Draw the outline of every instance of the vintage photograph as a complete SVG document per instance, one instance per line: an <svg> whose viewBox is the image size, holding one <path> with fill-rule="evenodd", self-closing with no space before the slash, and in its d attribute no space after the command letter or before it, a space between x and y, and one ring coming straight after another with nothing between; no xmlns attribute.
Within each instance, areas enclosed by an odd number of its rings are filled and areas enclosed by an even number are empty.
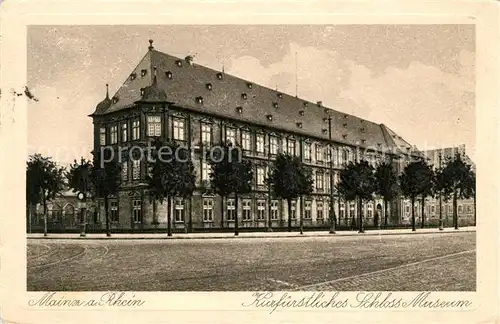
<svg viewBox="0 0 500 324"><path fill-rule="evenodd" d="M27 27L27 85L14 96L28 100L26 180L27 291L476 291L476 32L474 24L383 24L317 25L31 25Z"/></svg>

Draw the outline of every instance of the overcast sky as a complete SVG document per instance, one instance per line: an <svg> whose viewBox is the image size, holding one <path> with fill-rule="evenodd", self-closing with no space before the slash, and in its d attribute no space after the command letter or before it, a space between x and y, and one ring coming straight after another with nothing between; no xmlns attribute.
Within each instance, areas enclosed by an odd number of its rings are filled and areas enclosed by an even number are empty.
<svg viewBox="0 0 500 324"><path fill-rule="evenodd" d="M184 58L188 53L196 54L195 63L221 70L223 64L226 72L295 95L297 71L298 96L314 102L321 99L326 106L386 125L421 150L465 144L471 159L475 157L475 34L473 25L402 25L228 26L176 26L29 26L28 31L28 84L40 101L30 104L28 115L28 137L29 153L39 152L50 155L62 163L68 163L82 155L87 156L92 148L92 121L88 116L105 96L105 84L109 82L111 95L116 91L147 51L148 39L153 38L156 50Z"/></svg>

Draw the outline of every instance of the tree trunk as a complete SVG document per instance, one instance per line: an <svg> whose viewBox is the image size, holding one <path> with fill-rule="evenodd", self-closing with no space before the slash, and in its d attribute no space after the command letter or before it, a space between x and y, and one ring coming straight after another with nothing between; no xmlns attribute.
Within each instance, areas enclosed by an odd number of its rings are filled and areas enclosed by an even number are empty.
<svg viewBox="0 0 500 324"><path fill-rule="evenodd" d="M225 228L224 227L224 211L225 207L224 209L225 196L221 195L221 229Z"/></svg>
<svg viewBox="0 0 500 324"><path fill-rule="evenodd" d="M356 221L356 216L353 212L353 214L351 218L351 230L355 230L357 226ZM350 215L351 208L350 210L351 202L352 201L348 201L347 204L349 205L345 207L348 208L349 213Z"/></svg>
<svg viewBox="0 0 500 324"><path fill-rule="evenodd" d="M158 227L157 207L157 201L156 197L157 196L153 197L153 221L155 229L159 228Z"/></svg>
<svg viewBox="0 0 500 324"><path fill-rule="evenodd" d="M43 198L44 222L44 236L47 236L48 234L47 217L47 204L45 196L45 193L43 193Z"/></svg>
<svg viewBox="0 0 500 324"><path fill-rule="evenodd" d="M335 234L336 232L336 222L337 224L334 208L333 194L332 196L331 194L328 209L329 207L329 216L331 223L331 227L329 233L331 234Z"/></svg>
<svg viewBox="0 0 500 324"><path fill-rule="evenodd" d="M474 193L473 199L474 215L474 226L476 226L476 196Z"/></svg>
<svg viewBox="0 0 500 324"><path fill-rule="evenodd" d="M416 231L416 226L415 222L416 224L415 217L415 198L413 198L411 199L412 211L412 231Z"/></svg>
<svg viewBox="0 0 500 324"><path fill-rule="evenodd" d="M106 226L106 236L110 237L111 235L110 227L109 210L109 204L108 197L106 194L104 197L105 212Z"/></svg>
<svg viewBox="0 0 500 324"><path fill-rule="evenodd" d="M238 220L238 196L239 195L235 194L235 222L234 235L237 236L239 235Z"/></svg>
<svg viewBox="0 0 500 324"><path fill-rule="evenodd" d="M32 234L32 220L33 208L31 203L28 203L28 233Z"/></svg>
<svg viewBox="0 0 500 324"><path fill-rule="evenodd" d="M386 199L384 199L384 228L387 228L388 226L388 204Z"/></svg>
<svg viewBox="0 0 500 324"><path fill-rule="evenodd" d="M291 203L291 199L287 199L288 209L288 232L291 232L292 230L292 214Z"/></svg>
<svg viewBox="0 0 500 324"><path fill-rule="evenodd" d="M360 233L364 233L363 223L362 206L362 199L360 198L358 198L358 210L359 224L359 228L358 232Z"/></svg>
<svg viewBox="0 0 500 324"><path fill-rule="evenodd" d="M300 204L301 202L300 208L301 206L300 211L300 221L299 219L300 227L300 234L303 234L303 214L304 212L303 199L304 198L300 197Z"/></svg>
<svg viewBox="0 0 500 324"><path fill-rule="evenodd" d="M422 196L421 203L421 228L424 228L425 224L425 216L424 212L425 198L426 197Z"/></svg>
<svg viewBox="0 0 500 324"><path fill-rule="evenodd" d="M192 195L189 199L189 215L188 230L191 234L193 231L192 214Z"/></svg>
<svg viewBox="0 0 500 324"><path fill-rule="evenodd" d="M167 198L167 234L168 236L172 236L172 225L171 208L171 198L169 195Z"/></svg>
<svg viewBox="0 0 500 324"><path fill-rule="evenodd" d="M456 189L454 189L453 198L453 215L454 227L457 231L458 229L458 222L457 205L457 193Z"/></svg>

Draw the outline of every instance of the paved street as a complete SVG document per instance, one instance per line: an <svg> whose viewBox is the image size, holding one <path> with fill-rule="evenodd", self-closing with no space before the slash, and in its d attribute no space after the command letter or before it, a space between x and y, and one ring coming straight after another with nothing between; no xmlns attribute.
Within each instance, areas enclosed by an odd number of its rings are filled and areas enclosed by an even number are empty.
<svg viewBox="0 0 500 324"><path fill-rule="evenodd" d="M112 240L28 239L28 290L77 291L130 290L135 291L217 291L282 290L393 290L472 291L476 289L476 273L475 232L457 232L432 234L347 236L232 239L194 239L186 240L144 239Z"/></svg>

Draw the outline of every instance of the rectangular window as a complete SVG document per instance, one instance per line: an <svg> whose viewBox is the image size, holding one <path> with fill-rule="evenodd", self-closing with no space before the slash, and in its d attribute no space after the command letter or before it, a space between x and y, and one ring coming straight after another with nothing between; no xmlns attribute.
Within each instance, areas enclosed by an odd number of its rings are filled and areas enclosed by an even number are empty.
<svg viewBox="0 0 500 324"><path fill-rule="evenodd" d="M406 210L405 210L407 214L410 213L410 205L407 204L406 206Z"/></svg>
<svg viewBox="0 0 500 324"><path fill-rule="evenodd" d="M467 213L472 213L472 206L471 205L467 205Z"/></svg>
<svg viewBox="0 0 500 324"><path fill-rule="evenodd" d="M250 221L251 219L251 200L244 200L242 201L243 207L243 221Z"/></svg>
<svg viewBox="0 0 500 324"><path fill-rule="evenodd" d="M310 143L304 143L304 160L306 161L310 161L311 159L311 152L312 148Z"/></svg>
<svg viewBox="0 0 500 324"><path fill-rule="evenodd" d="M317 171L316 174L316 189L319 191L323 191L324 178L324 174L321 172Z"/></svg>
<svg viewBox="0 0 500 324"><path fill-rule="evenodd" d="M236 130L232 128L226 128L226 141L228 144L232 144L235 145L236 143Z"/></svg>
<svg viewBox="0 0 500 324"><path fill-rule="evenodd" d="M112 126L111 125L110 132L110 144L116 144L118 140L118 129L116 125Z"/></svg>
<svg viewBox="0 0 500 324"><path fill-rule="evenodd" d="M134 223L142 223L142 204L141 200L136 200L133 200L133 219Z"/></svg>
<svg viewBox="0 0 500 324"><path fill-rule="evenodd" d="M345 218L345 204L343 203L340 204L340 209L339 218Z"/></svg>
<svg viewBox="0 0 500 324"><path fill-rule="evenodd" d="M132 122L132 140L139 140L140 138L140 122L139 120L135 120L133 121Z"/></svg>
<svg viewBox="0 0 500 324"><path fill-rule="evenodd" d="M261 134L257 134L256 137L256 149L257 153L264 153L264 135Z"/></svg>
<svg viewBox="0 0 500 324"><path fill-rule="evenodd" d="M321 201L317 201L317 218L318 220L322 220L324 218L323 207L323 202Z"/></svg>
<svg viewBox="0 0 500 324"><path fill-rule="evenodd" d="M115 223L119 222L118 205L118 201L110 201L110 214L111 222L115 222Z"/></svg>
<svg viewBox="0 0 500 324"><path fill-rule="evenodd" d="M296 201L292 201L291 204L291 219L296 219L297 215L297 209L296 207L297 203Z"/></svg>
<svg viewBox="0 0 500 324"><path fill-rule="evenodd" d="M342 163L346 163L350 162L348 160L349 156L348 152L349 153L346 149L343 149L342 152Z"/></svg>
<svg viewBox="0 0 500 324"><path fill-rule="evenodd" d="M234 221L235 219L235 200L233 199L227 199L227 220L230 221Z"/></svg>
<svg viewBox="0 0 500 324"><path fill-rule="evenodd" d="M352 203L350 205L350 217L355 217L355 205L356 204Z"/></svg>
<svg viewBox="0 0 500 324"><path fill-rule="evenodd" d="M325 173L324 179L325 183L325 191L329 193L330 193L330 175L329 173Z"/></svg>
<svg viewBox="0 0 500 324"><path fill-rule="evenodd" d="M327 146L324 149L324 160L327 162L325 163L330 163L331 159L330 148L331 147Z"/></svg>
<svg viewBox="0 0 500 324"><path fill-rule="evenodd" d="M261 166L258 166L257 169L257 185L261 186L264 185L265 185L265 168Z"/></svg>
<svg viewBox="0 0 500 324"><path fill-rule="evenodd" d="M158 137L161 136L161 117L159 116L147 116L147 122L148 136L154 137Z"/></svg>
<svg viewBox="0 0 500 324"><path fill-rule="evenodd" d="M125 123L122 123L121 128L121 142L127 142L128 140L128 125L125 121Z"/></svg>
<svg viewBox="0 0 500 324"><path fill-rule="evenodd" d="M462 213L463 211L463 207L464 206L460 205L458 207L458 213Z"/></svg>
<svg viewBox="0 0 500 324"><path fill-rule="evenodd" d="M211 167L210 166L206 161L203 161L202 164L202 173L201 171L202 177L202 181L208 181L210 178Z"/></svg>
<svg viewBox="0 0 500 324"><path fill-rule="evenodd" d="M128 179L128 161L125 161L123 162L122 163L121 176L123 181L127 181Z"/></svg>
<svg viewBox="0 0 500 324"><path fill-rule="evenodd" d="M271 203L271 219L273 220L277 220L278 218L278 202L277 200L273 200Z"/></svg>
<svg viewBox="0 0 500 324"><path fill-rule="evenodd" d="M312 217L311 205L311 201L305 201L304 204L304 219L311 219Z"/></svg>
<svg viewBox="0 0 500 324"><path fill-rule="evenodd" d="M201 139L203 144L211 144L212 142L212 126L213 125L209 124L202 123L201 128L202 139Z"/></svg>
<svg viewBox="0 0 500 324"><path fill-rule="evenodd" d="M176 198L174 208L175 222L182 223L184 222L184 200L180 198Z"/></svg>
<svg viewBox="0 0 500 324"><path fill-rule="evenodd" d="M291 155L295 155L295 140L289 139L287 141L287 152Z"/></svg>
<svg viewBox="0 0 500 324"><path fill-rule="evenodd" d="M204 198L203 201L203 221L206 222L212 222L213 220L213 199L211 198Z"/></svg>
<svg viewBox="0 0 500 324"><path fill-rule="evenodd" d="M242 146L243 150L251 151L251 136L250 132L244 131L241 133L242 141Z"/></svg>
<svg viewBox="0 0 500 324"><path fill-rule="evenodd" d="M321 145L317 144L316 147L315 155L316 155L315 157L317 162L322 162L323 160L323 149Z"/></svg>
<svg viewBox="0 0 500 324"><path fill-rule="evenodd" d="M99 136L100 140L100 145L106 145L106 129L105 127L101 127L100 130Z"/></svg>
<svg viewBox="0 0 500 324"><path fill-rule="evenodd" d="M270 148L270 154L276 155L277 153L278 155L278 138L274 136L269 136Z"/></svg>
<svg viewBox="0 0 500 324"><path fill-rule="evenodd" d="M185 140L185 123L183 119L178 118L174 118L173 121L173 138L176 140Z"/></svg>
<svg viewBox="0 0 500 324"><path fill-rule="evenodd" d="M265 220L265 204L266 206L265 200L258 200L257 203L257 219L260 220Z"/></svg>
<svg viewBox="0 0 500 324"><path fill-rule="evenodd" d="M133 160L133 166L132 175L134 180L136 180L140 178L140 164L141 166L140 160Z"/></svg>
<svg viewBox="0 0 500 324"><path fill-rule="evenodd" d="M431 213L435 213L435 208L436 210L435 206L436 205L431 205Z"/></svg>

